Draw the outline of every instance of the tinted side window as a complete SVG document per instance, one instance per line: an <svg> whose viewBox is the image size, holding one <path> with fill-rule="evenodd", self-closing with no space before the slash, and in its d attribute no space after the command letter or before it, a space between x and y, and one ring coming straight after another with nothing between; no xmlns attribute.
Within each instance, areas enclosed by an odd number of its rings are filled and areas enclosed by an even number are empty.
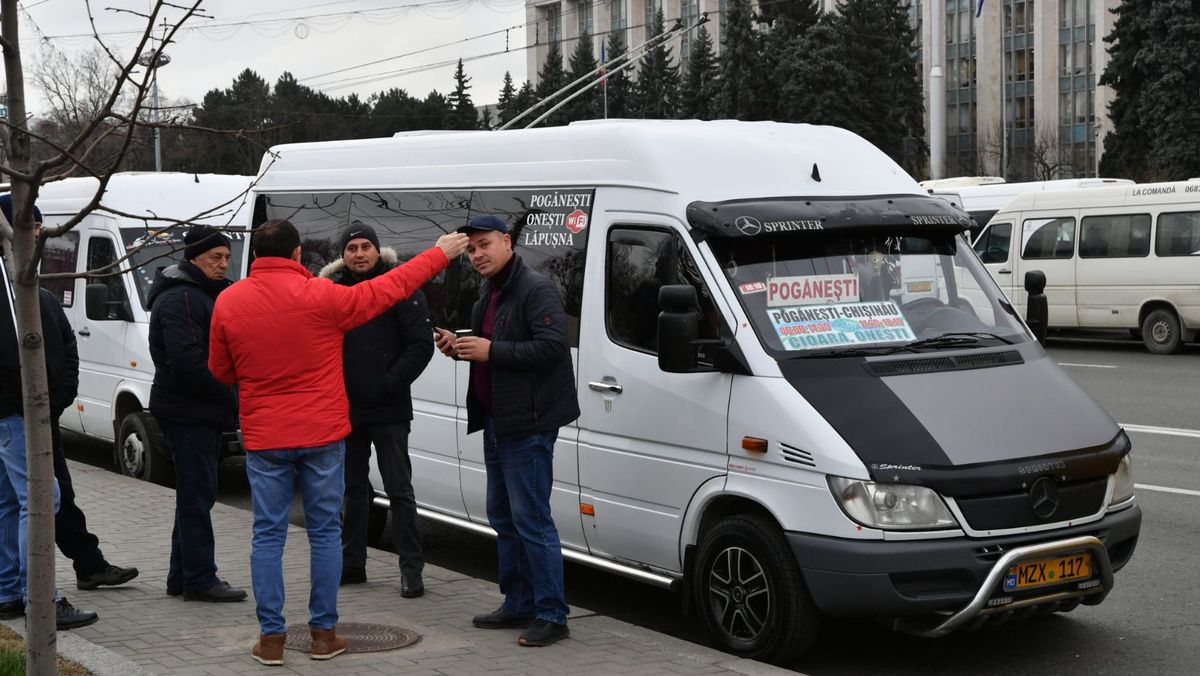
<svg viewBox="0 0 1200 676"><path fill-rule="evenodd" d="M1075 223L1073 217L1047 219L1029 219L1023 222L1022 239L1022 259L1069 259L1073 256Z"/></svg>
<svg viewBox="0 0 1200 676"><path fill-rule="evenodd" d="M1123 215L1086 217L1081 220L1080 229L1079 254L1081 258L1103 258L1144 257L1149 254L1151 217L1147 214Z"/></svg>
<svg viewBox="0 0 1200 676"><path fill-rule="evenodd" d="M606 287L605 316L608 335L616 343L638 350L653 353L657 353L657 319L659 314L658 293L662 286L670 284L690 284L696 287L700 306L700 338L718 338L720 322L719 314L688 250L679 236L666 230L615 228L609 231L606 258Z"/></svg>
<svg viewBox="0 0 1200 676"><path fill-rule="evenodd" d="M111 239L101 236L90 236L88 242L87 270L96 270L112 265L117 259L115 244ZM108 288L109 300L113 302L108 305L108 314L106 319L121 319L120 306L116 301L123 301L127 298L125 286L121 275L111 274L116 268L110 270L104 270L98 274L108 274L108 276L89 278L89 283L104 283Z"/></svg>
<svg viewBox="0 0 1200 676"><path fill-rule="evenodd" d="M1179 212L1177 213L1163 213L1158 218L1156 237L1155 253L1159 256L1184 256L1200 254L1200 212Z"/></svg>
<svg viewBox="0 0 1200 676"><path fill-rule="evenodd" d="M71 231L59 237L48 238L45 243L45 247L39 271L42 275L57 273L72 273L76 272L79 244L79 236L77 232ZM41 285L56 296L64 307L71 307L73 303L73 294L76 279L42 279Z"/></svg>
<svg viewBox="0 0 1200 676"><path fill-rule="evenodd" d="M974 249L984 263L1000 263L1007 262L1009 258L1012 225L1008 223L997 223L990 226L974 244Z"/></svg>

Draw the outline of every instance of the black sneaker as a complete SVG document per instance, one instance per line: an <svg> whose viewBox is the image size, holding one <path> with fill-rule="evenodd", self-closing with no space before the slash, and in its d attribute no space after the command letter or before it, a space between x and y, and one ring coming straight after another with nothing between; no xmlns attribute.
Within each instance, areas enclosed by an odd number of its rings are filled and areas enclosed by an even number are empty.
<svg viewBox="0 0 1200 676"><path fill-rule="evenodd" d="M528 616L515 615L502 606L492 613L475 616L472 621L473 625L478 628L486 629L519 628L529 627L534 619L532 615Z"/></svg>
<svg viewBox="0 0 1200 676"><path fill-rule="evenodd" d="M356 584L364 584L367 580L365 567L347 566L343 566L340 582L340 586Z"/></svg>
<svg viewBox="0 0 1200 676"><path fill-rule="evenodd" d="M25 606L24 601L20 599L7 602L0 603L0 620L13 619L25 615Z"/></svg>
<svg viewBox="0 0 1200 676"><path fill-rule="evenodd" d="M404 598L416 598L424 595L424 589L422 577L420 573L402 573L401 586L401 596Z"/></svg>
<svg viewBox="0 0 1200 676"><path fill-rule="evenodd" d="M569 629L566 624L558 624L542 619L535 619L526 631L522 633L518 640L518 645L529 647L542 647L550 645L569 636Z"/></svg>
<svg viewBox="0 0 1200 676"><path fill-rule="evenodd" d="M166 595L173 597L177 597L183 595L183 589L180 587L172 587L168 586L166 590Z"/></svg>
<svg viewBox="0 0 1200 676"><path fill-rule="evenodd" d="M95 612L76 609L67 599L63 598L56 601L56 630L68 630L90 625L98 621L98 616Z"/></svg>
<svg viewBox="0 0 1200 676"><path fill-rule="evenodd" d="M138 569L134 567L124 568L109 564L97 572L85 577L77 576L77 588L81 590L93 590L103 586L107 587L123 585L137 577L139 573Z"/></svg>
<svg viewBox="0 0 1200 676"><path fill-rule="evenodd" d="M185 590L183 594L185 600L217 603L224 602L238 602L243 601L247 598L247 594L243 589L232 588L226 581L220 580L217 583L208 589L200 592L189 592Z"/></svg>

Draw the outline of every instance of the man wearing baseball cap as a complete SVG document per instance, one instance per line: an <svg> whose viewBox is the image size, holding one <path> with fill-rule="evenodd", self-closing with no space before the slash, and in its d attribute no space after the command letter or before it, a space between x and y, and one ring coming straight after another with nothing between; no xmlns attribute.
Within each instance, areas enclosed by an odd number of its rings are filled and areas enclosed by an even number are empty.
<svg viewBox="0 0 1200 676"><path fill-rule="evenodd" d="M580 414L567 335L566 316L558 286L545 275L525 266L514 250L507 223L496 215L477 215L458 231L469 235L468 254L472 265L484 278L471 318L472 337L461 337L441 328L435 340L443 354L471 362L467 397L468 433L482 430L487 483L486 508L489 522L498 535L499 583L505 601L496 611L474 617L474 626L487 629L526 628L517 640L521 646L547 646L569 636L560 539L551 515L550 498L553 481L553 451L559 428L576 419Z"/></svg>
<svg viewBox="0 0 1200 676"><path fill-rule="evenodd" d="M214 303L218 295L231 283L225 276L231 253L231 241L225 234L206 225L196 225L184 235L184 262L158 271L148 298L151 308L149 346L155 369L149 407L169 443L176 474L176 506L166 593L171 596L183 596L185 600L213 602L235 602L245 600L247 594L217 577L214 538L210 514L216 498L217 468L223 433L237 429L237 401L232 387L217 381L208 369L209 331Z"/></svg>

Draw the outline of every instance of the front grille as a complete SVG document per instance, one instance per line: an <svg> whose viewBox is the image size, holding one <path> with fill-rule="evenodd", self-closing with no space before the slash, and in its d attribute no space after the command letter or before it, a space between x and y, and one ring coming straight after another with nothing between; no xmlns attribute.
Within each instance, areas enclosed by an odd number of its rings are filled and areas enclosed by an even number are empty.
<svg viewBox="0 0 1200 676"><path fill-rule="evenodd" d="M1024 363L1019 351L1007 350L1009 351L976 353L961 355L864 362L865 368L873 375L880 377L990 368Z"/></svg>
<svg viewBox="0 0 1200 676"><path fill-rule="evenodd" d="M957 497L956 502L969 526L976 530L997 530L1032 526L1069 521L1096 514L1101 509L1107 490L1107 477L1076 482L1057 484L1058 508L1045 519L1034 513L1032 500L1026 491L971 497Z"/></svg>

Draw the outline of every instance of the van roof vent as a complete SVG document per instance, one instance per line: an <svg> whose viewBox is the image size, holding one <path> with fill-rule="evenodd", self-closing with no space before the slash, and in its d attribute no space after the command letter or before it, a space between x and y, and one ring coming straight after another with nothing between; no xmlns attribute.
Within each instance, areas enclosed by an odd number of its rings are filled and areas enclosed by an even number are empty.
<svg viewBox="0 0 1200 676"><path fill-rule="evenodd" d="M791 462L809 467L816 467L812 454L809 452L780 442L780 449L784 459Z"/></svg>
<svg viewBox="0 0 1200 676"><path fill-rule="evenodd" d="M877 377L882 377L917 374L999 367L1024 363L1022 356L1015 349L999 352L987 352L929 358L918 358L882 361L867 361L864 365L868 372Z"/></svg>

